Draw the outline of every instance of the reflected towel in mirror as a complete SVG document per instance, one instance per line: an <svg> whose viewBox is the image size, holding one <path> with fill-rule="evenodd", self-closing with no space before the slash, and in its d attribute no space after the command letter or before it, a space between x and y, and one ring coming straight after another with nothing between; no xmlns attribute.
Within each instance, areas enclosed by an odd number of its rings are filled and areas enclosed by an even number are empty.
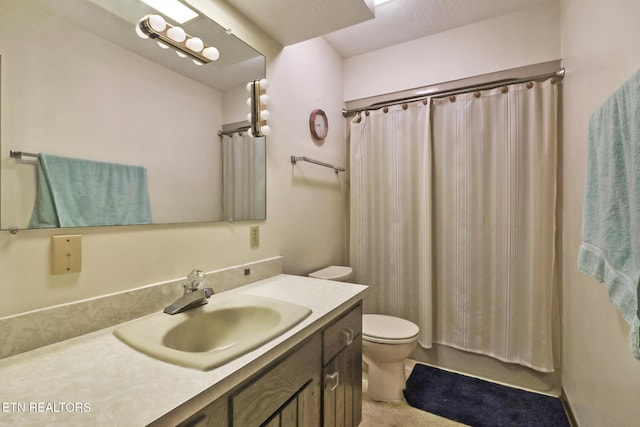
<svg viewBox="0 0 640 427"><path fill-rule="evenodd" d="M151 213L147 185L147 172L144 167L102 162L40 154L38 165L38 179L35 204L28 228L39 228L145 224L151 224Z"/></svg>

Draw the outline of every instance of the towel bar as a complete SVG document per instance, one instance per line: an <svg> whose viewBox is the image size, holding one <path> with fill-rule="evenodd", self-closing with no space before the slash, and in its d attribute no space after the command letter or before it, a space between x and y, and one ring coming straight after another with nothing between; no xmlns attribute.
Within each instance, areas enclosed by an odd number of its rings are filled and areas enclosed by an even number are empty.
<svg viewBox="0 0 640 427"><path fill-rule="evenodd" d="M336 174L340 172L344 172L345 168L340 167L327 163L312 159L305 156L293 156L292 154L291 159L291 163L295 165L297 161L304 161L308 162L333 169Z"/></svg>
<svg viewBox="0 0 640 427"><path fill-rule="evenodd" d="M21 157L27 157L40 158L39 154L20 151L10 150L10 158L21 159L23 158Z"/></svg>

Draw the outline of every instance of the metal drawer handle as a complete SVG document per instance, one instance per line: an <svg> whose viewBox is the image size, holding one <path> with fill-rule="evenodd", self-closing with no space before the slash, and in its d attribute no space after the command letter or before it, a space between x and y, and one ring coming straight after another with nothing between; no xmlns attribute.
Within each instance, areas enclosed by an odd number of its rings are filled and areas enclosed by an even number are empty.
<svg viewBox="0 0 640 427"><path fill-rule="evenodd" d="M351 344L353 342L354 336L354 332L352 329L346 328L342 331L342 332L346 339L346 344L347 346Z"/></svg>
<svg viewBox="0 0 640 427"><path fill-rule="evenodd" d="M339 374L338 372L334 372L336 373L326 375L327 383L330 381L332 381L334 382L332 386L329 387L330 391L332 391L336 389L339 385Z"/></svg>

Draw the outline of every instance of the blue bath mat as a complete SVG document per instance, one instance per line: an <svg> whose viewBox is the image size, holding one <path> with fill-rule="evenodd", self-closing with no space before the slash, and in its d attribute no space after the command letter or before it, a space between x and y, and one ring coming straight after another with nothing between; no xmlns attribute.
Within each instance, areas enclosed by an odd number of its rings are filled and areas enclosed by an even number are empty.
<svg viewBox="0 0 640 427"><path fill-rule="evenodd" d="M475 427L570 427L560 399L509 387L419 364L416 364L407 381L404 395L408 404L416 408L462 423Z"/></svg>

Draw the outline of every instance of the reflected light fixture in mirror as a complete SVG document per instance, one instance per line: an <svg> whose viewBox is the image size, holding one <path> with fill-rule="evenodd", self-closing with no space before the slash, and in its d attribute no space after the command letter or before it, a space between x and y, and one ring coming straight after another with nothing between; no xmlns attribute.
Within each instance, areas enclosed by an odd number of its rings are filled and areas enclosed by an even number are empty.
<svg viewBox="0 0 640 427"><path fill-rule="evenodd" d="M217 48L210 46L206 46L200 38L188 35L181 27L173 26L165 21L163 17L159 15L147 15L140 20L136 26L136 32L141 38L145 39L150 38L156 40L158 44L161 48L167 48L170 46L176 49L176 53L182 57L190 57L196 65L201 65L218 59L220 55Z"/></svg>
<svg viewBox="0 0 640 427"><path fill-rule="evenodd" d="M199 14L177 0L139 0L180 24L184 24L186 22L196 18Z"/></svg>
<svg viewBox="0 0 640 427"><path fill-rule="evenodd" d="M270 113L266 108L266 106L270 101L269 96L265 93L269 83L267 79L264 78L259 80L255 80L247 84L247 90L251 96L247 100L247 104L250 108L250 112L247 116L247 120L251 123L249 130L249 135L255 137L262 137L270 134L271 130L267 123Z"/></svg>

